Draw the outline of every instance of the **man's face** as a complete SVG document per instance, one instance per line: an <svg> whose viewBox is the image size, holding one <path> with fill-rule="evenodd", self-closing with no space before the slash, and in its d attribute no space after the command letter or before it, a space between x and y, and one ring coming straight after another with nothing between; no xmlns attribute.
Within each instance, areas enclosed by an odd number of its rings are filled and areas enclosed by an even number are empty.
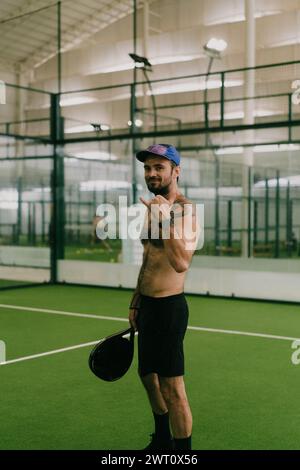
<svg viewBox="0 0 300 470"><path fill-rule="evenodd" d="M170 161L162 157L150 156L145 159L144 164L144 170L145 180L149 191L156 195L164 195L168 194L173 184L176 184L177 177L179 173L179 167L173 168Z"/></svg>

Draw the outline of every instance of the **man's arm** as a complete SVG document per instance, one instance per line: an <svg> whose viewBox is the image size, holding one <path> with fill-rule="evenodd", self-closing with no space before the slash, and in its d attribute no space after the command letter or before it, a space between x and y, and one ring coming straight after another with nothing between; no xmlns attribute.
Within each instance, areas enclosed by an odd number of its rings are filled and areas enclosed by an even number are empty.
<svg viewBox="0 0 300 470"><path fill-rule="evenodd" d="M177 273L181 273L187 271L196 248L199 234L199 229L196 214L192 206L188 206L187 212L185 215L182 207L182 213L170 219L165 219L162 223L163 229L165 226L169 230L168 237L163 239L165 252L170 263Z"/></svg>
<svg viewBox="0 0 300 470"><path fill-rule="evenodd" d="M197 245L200 231L197 218L197 214L195 209L195 205L190 202L181 201L181 203L177 203L172 207L168 200L160 195L156 195L151 201L147 201L140 197L140 199L146 206L151 214L151 219L156 222L161 221L161 226L164 233L163 236L164 249L171 266L179 273L185 272L188 268Z"/></svg>
<svg viewBox="0 0 300 470"><path fill-rule="evenodd" d="M143 261L138 277L137 285L133 294L129 307L129 321L131 326L136 330L137 330L136 319L139 311L140 303L140 286L145 268L146 264L146 250L144 246L143 259Z"/></svg>

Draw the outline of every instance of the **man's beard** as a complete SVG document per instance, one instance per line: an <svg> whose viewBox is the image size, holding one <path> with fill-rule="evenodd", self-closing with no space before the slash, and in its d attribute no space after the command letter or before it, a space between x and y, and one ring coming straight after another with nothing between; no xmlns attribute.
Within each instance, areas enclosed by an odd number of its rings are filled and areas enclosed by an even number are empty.
<svg viewBox="0 0 300 470"><path fill-rule="evenodd" d="M166 195L169 193L171 182L171 178L170 181L166 184L163 186L158 186L156 187L151 185L151 182L146 182L149 191L155 195Z"/></svg>

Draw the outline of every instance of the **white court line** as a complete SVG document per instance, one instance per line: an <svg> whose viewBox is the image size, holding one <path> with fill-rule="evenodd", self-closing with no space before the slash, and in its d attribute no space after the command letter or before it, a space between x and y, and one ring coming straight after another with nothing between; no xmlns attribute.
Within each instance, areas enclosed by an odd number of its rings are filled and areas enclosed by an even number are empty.
<svg viewBox="0 0 300 470"><path fill-rule="evenodd" d="M257 333L245 332L233 330L214 329L210 328L198 327L189 326L188 329L193 330L197 330L216 333L231 334L245 336L259 337L263 338L281 340L292 341L297 340L300 338L290 337L280 336L274 335Z"/></svg>
<svg viewBox="0 0 300 470"><path fill-rule="evenodd" d="M55 310L37 308L20 306L10 305L4 304L0 304L0 308L7 308L15 310L19 310L37 312L48 313L50 314L61 315L78 317L87 318L100 319L105 320L124 321L128 322L128 319L124 318L95 315L89 314L85 314L70 312Z"/></svg>
<svg viewBox="0 0 300 470"><path fill-rule="evenodd" d="M289 341L299 340L299 338L274 335L257 333L239 331L233 330L215 329L202 327L188 326L187 329L190 330L200 331L216 333L229 334L262 338ZM0 304L0 308L7 308L23 310L53 314L84 317L98 319L122 321L129 322L127 318L110 317L94 315L60 311L28 307L12 306L13 305ZM67 351L81 348L97 344L100 340L87 343L85 343L60 349L29 356L22 357L0 363L0 366L32 359ZM128 337L129 335L124 336Z"/></svg>
<svg viewBox="0 0 300 470"><path fill-rule="evenodd" d="M38 354L18 358L4 362L0 363L0 366L7 365L13 363L34 359L45 356L52 355L58 353L76 349L97 344L100 340L99 341L95 341L78 345L73 346L61 349L54 350Z"/></svg>
<svg viewBox="0 0 300 470"><path fill-rule="evenodd" d="M104 338L94 341L90 342L59 349L46 352L28 356L18 358L0 363L0 366L6 365L14 363L38 358L40 357L47 356L63 352L77 349L85 347L90 346L96 345L99 342L104 339ZM131 336L128 334L123 336L126 337L124 338Z"/></svg>

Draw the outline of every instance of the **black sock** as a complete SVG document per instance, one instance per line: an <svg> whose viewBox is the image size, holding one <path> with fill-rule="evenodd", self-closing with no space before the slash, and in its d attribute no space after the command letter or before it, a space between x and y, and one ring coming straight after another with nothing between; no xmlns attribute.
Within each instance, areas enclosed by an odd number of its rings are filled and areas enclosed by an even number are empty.
<svg viewBox="0 0 300 470"><path fill-rule="evenodd" d="M158 439L167 440L171 438L171 435L169 425L169 414L168 412L162 415L156 414L154 411L153 414L155 422L155 434Z"/></svg>
<svg viewBox="0 0 300 470"><path fill-rule="evenodd" d="M175 448L177 450L191 450L191 435L190 437L179 439L174 438Z"/></svg>

